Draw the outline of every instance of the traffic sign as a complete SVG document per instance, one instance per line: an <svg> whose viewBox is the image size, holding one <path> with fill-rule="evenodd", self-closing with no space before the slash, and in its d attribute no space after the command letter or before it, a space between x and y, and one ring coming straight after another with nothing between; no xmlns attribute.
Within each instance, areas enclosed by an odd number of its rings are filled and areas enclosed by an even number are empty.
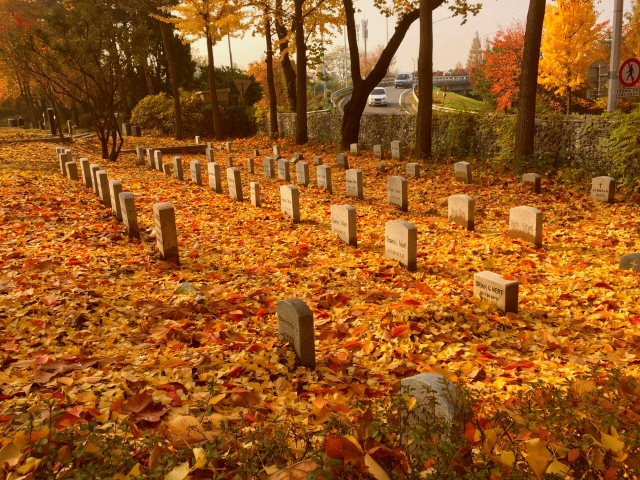
<svg viewBox="0 0 640 480"><path fill-rule="evenodd" d="M617 91L617 97L620 98L627 98L640 96L640 87L635 87L637 88L618 88Z"/></svg>
<svg viewBox="0 0 640 480"><path fill-rule="evenodd" d="M234 83L241 95L243 97L247 90L252 80L248 79L233 79Z"/></svg>
<svg viewBox="0 0 640 480"><path fill-rule="evenodd" d="M609 73L609 69L608 64L603 61L599 60L591 64L587 72L587 81L592 87L596 89L603 88L608 82Z"/></svg>
<svg viewBox="0 0 640 480"><path fill-rule="evenodd" d="M620 68L618 78L621 85L628 88L633 87L640 81L640 60L634 58L630 58L625 61Z"/></svg>

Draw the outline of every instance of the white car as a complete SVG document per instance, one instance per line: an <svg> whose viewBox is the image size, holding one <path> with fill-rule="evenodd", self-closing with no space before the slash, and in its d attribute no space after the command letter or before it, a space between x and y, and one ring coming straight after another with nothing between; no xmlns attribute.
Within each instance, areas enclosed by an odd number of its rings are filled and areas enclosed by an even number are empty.
<svg viewBox="0 0 640 480"><path fill-rule="evenodd" d="M374 88L368 98L368 106L387 106L387 95L385 89L380 87L376 87L378 88Z"/></svg>

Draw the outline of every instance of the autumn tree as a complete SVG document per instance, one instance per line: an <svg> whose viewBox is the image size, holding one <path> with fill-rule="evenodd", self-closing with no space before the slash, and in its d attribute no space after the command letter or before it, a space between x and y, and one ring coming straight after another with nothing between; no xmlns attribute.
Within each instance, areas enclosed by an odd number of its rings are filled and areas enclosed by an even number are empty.
<svg viewBox="0 0 640 480"><path fill-rule="evenodd" d="M566 96L566 113L571 114L571 93L585 86L587 70L590 64L597 59L595 53L599 50L605 24L598 22L598 13L595 8L594 0L557 0L555 4L546 5L545 24L541 47L542 57L540 62L538 82L553 90L556 95Z"/></svg>
<svg viewBox="0 0 640 480"><path fill-rule="evenodd" d="M476 30L471 46L466 64L466 69L468 72L472 72L482 63L483 59L483 55L480 36Z"/></svg>
<svg viewBox="0 0 640 480"><path fill-rule="evenodd" d="M485 52L486 61L482 68L482 73L491 84L489 91L497 103L497 110L509 110L517 103L519 91L521 64L524 48L525 27L520 23L516 23L503 31L499 31L493 39L489 41L490 48Z"/></svg>
<svg viewBox="0 0 640 480"><path fill-rule="evenodd" d="M535 111L538 71L542 33L545 11L546 0L530 0L521 68L520 85L519 91L520 95L518 113L516 124L515 148L514 155L516 162L523 162L533 154L535 131Z"/></svg>

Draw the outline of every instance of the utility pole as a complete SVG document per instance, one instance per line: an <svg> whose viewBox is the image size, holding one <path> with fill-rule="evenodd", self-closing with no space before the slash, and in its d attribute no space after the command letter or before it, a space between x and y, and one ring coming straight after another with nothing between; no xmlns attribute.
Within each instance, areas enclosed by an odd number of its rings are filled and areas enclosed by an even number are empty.
<svg viewBox="0 0 640 480"><path fill-rule="evenodd" d="M608 99L607 112L614 112L617 108L618 71L620 67L621 45L622 20L623 10L623 0L614 0L614 9L613 24L610 67L609 76Z"/></svg>
<svg viewBox="0 0 640 480"><path fill-rule="evenodd" d="M323 80L324 98L324 109L326 110L328 106L327 101L327 90L326 77L325 58L325 54L323 36L321 33L322 51L322 76Z"/></svg>
<svg viewBox="0 0 640 480"><path fill-rule="evenodd" d="M362 19L362 28L364 44L364 53L365 63L367 59L367 49L368 29L368 20L366 19Z"/></svg>
<svg viewBox="0 0 640 480"><path fill-rule="evenodd" d="M233 68L232 53L230 41L230 35L229 33L227 34L228 40L229 51L230 61L230 66L232 70Z"/></svg>

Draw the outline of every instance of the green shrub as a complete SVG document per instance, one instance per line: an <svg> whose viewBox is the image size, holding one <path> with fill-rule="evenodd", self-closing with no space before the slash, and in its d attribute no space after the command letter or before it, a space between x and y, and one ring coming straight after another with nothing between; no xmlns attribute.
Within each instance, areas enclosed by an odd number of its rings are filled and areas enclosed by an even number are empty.
<svg viewBox="0 0 640 480"><path fill-rule="evenodd" d="M614 115L614 126L611 130L608 143L609 151L609 157L613 168L612 175L624 184L631 187L635 190L640 190L640 142L640 105L627 114L621 113Z"/></svg>
<svg viewBox="0 0 640 480"><path fill-rule="evenodd" d="M463 111L449 112L436 111L433 111L433 144L432 149L434 156L438 156L447 158L469 156L473 154L475 149L474 120L475 114Z"/></svg>

